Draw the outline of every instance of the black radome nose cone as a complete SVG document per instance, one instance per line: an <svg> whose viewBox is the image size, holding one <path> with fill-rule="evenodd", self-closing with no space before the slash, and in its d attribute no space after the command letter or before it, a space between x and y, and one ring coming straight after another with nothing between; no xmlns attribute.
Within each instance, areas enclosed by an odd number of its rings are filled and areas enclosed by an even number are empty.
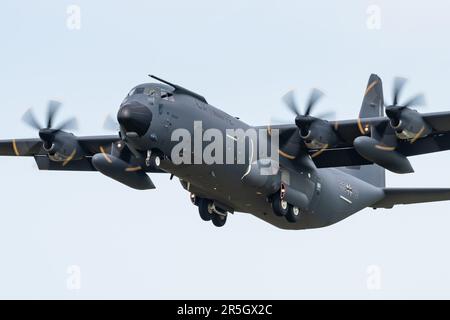
<svg viewBox="0 0 450 320"><path fill-rule="evenodd" d="M148 130L150 126L152 119L152 112L146 106L136 102L131 102L133 103L128 103L122 106L119 110L117 117L119 124L123 127L126 132L136 132L139 136L143 136Z"/></svg>

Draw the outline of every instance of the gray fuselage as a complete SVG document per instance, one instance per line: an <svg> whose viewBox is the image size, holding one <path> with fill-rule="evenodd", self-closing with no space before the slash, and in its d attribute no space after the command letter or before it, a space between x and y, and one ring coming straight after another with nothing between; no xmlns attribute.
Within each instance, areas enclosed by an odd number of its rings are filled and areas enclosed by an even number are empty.
<svg viewBox="0 0 450 320"><path fill-rule="evenodd" d="M185 164L175 165L170 161L162 161L161 168L179 178L184 188L197 196L217 201L232 211L250 213L269 223L284 229L303 229L323 227L333 224L378 201L383 197L383 190L337 168L310 169L282 156L279 157L279 168L277 185L283 183L289 188L302 191L308 198L308 206L302 210L302 217L297 223L290 223L274 214L269 200L271 189L263 188L245 182L244 176L249 172L251 164L261 159L258 153L247 149L244 164ZM172 141L172 132L177 129L186 129L194 136L194 121L201 121L203 130L214 128L223 133L224 139L232 139L225 134L227 129L240 129L247 130L253 127L222 111L189 95L177 94L171 99L162 99L158 106L154 104L151 97L141 94L136 94L127 97L124 102L136 101L149 107L153 115L152 122L146 135L133 142L142 150L157 150L170 157L173 148L180 141ZM140 86L155 87L171 92L173 88L159 84L146 84ZM208 143L203 142L203 147Z"/></svg>

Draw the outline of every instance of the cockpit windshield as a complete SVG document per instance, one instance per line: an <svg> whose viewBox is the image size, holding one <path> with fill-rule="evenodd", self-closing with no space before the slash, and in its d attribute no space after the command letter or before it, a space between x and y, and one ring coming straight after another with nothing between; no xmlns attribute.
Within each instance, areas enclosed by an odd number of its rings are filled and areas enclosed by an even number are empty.
<svg viewBox="0 0 450 320"><path fill-rule="evenodd" d="M128 97L138 94L144 94L151 97L155 95L157 89L156 88L148 87L136 87L131 90L127 96ZM165 90L161 88L158 88L160 92L161 99L163 99L169 101L174 101L173 93Z"/></svg>
<svg viewBox="0 0 450 320"><path fill-rule="evenodd" d="M137 94L143 94L146 88L142 87L136 87L138 88L134 88L129 92L128 96L131 96Z"/></svg>

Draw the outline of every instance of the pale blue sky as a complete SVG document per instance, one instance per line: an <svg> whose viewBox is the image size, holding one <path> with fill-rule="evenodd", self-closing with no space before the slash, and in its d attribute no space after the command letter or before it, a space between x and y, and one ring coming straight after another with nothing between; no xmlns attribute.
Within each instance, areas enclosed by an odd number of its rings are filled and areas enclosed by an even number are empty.
<svg viewBox="0 0 450 320"><path fill-rule="evenodd" d="M2 1L0 13L0 85L1 89L0 138L37 136L19 120L27 108L32 107L43 116L47 99L56 98L65 102L59 119L76 114L81 124L77 134L105 134L102 125L106 114L115 115L120 102L132 86L149 80L146 75L152 73L203 94L210 103L252 124L264 124L272 117L291 119L279 99L288 89L296 88L300 102L311 87L317 86L328 94L319 107L336 109L338 118L356 117L370 72L377 73L384 79L386 98L390 100L390 86L395 75L411 78L406 93L413 94L422 90L427 94L428 111L450 110L448 71L450 64L448 1L277 1ZM365 210L338 224L324 229L307 231L283 231L243 213L231 216L225 228L219 229L201 221L187 194L176 180L169 181L168 176L152 176L158 190L137 192L96 173L39 172L32 159L0 158L2 208L0 215L0 298L450 298L450 260L446 249L450 239L450 202L398 207L392 210ZM416 174L403 176L388 174L388 184L398 186L450 186L450 174L447 169L450 152L412 158ZM66 28L66 9L71 3L81 7L81 31L72 31ZM368 290L366 268L377 264L382 270L382 288L378 291ZM70 265L81 266L81 290L66 289L67 269ZM368 30L366 8L374 4L381 8L381 30Z"/></svg>

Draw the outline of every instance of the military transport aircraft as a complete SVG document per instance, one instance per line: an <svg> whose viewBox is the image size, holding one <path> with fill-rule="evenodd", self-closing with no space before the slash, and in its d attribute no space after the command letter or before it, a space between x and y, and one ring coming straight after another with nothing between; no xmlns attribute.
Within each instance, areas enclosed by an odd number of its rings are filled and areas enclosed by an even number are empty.
<svg viewBox="0 0 450 320"><path fill-rule="evenodd" d="M203 96L154 76L160 82L141 84L132 89L121 104L117 116L118 134L98 136L76 136L69 132L75 125L75 119L70 119L58 126L54 126L54 117L60 105L54 101L49 102L46 126L40 125L30 110L22 119L38 131L39 138L0 140L0 156L33 156L40 170L97 171L132 188L143 190L156 188L147 173L168 173L179 178L182 185L189 192L192 203L198 207L201 218L219 227L225 224L228 214L236 212L250 213L282 229L305 229L329 226L367 207L378 208L391 208L395 205L450 200L450 188L386 188L385 183L385 169L398 173L412 173L413 169L407 157L450 149L450 112L430 113L422 114L411 108L423 104L423 95L418 95L402 103L399 98L406 80L397 77L394 84L392 102L385 106L381 79L376 75L371 75L364 96L358 119L342 121L329 121L311 114L322 93L313 89L303 114L299 109L291 92L284 96L284 101L296 117L292 124L253 127L207 103ZM237 142L241 139L250 146L244 153L244 161L232 163L175 162L173 150L180 141L173 141L173 133L179 128L195 136L195 123L202 123L201 133L211 129L224 134L226 140ZM274 145L273 140L278 137L276 155L262 156L253 150L253 138L228 135L228 129L256 130L265 132L256 139ZM189 147L177 151L179 156L189 159L195 154ZM199 148L207 148L207 141L202 140ZM270 173L263 173L263 168L270 168Z"/></svg>

